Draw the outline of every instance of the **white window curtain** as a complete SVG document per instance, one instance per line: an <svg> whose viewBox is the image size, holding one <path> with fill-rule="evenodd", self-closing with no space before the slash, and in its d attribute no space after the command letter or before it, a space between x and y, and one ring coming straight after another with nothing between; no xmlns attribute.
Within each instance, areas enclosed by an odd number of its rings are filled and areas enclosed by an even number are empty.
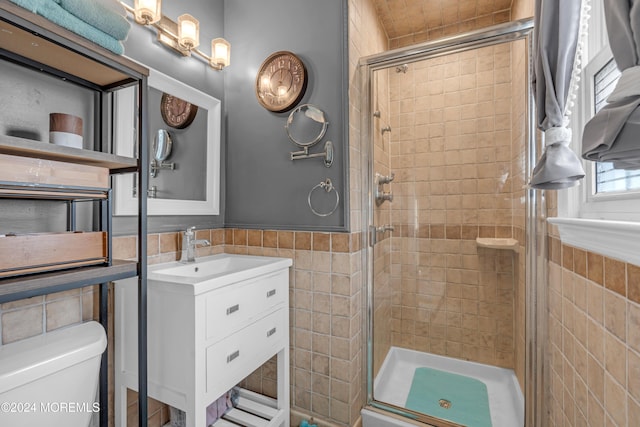
<svg viewBox="0 0 640 427"><path fill-rule="evenodd" d="M585 176L580 159L569 147L572 136L569 126L569 118L578 87L583 40L586 34L589 7L588 0L536 0L534 20L534 49L533 89L536 105L536 118L538 128L544 132L545 148L533 171L529 186L539 189L562 189L572 187Z"/></svg>
<svg viewBox="0 0 640 427"><path fill-rule="evenodd" d="M607 104L586 124L583 135L583 158L594 161L613 163L616 169L640 169L640 0L604 0L605 17L610 46L616 63L622 74L613 92L607 99Z"/></svg>

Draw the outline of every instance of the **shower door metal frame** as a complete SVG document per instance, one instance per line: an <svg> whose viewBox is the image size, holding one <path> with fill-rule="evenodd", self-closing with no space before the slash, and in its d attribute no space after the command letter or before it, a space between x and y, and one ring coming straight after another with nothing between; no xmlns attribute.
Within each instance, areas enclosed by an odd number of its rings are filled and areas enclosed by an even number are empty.
<svg viewBox="0 0 640 427"><path fill-rule="evenodd" d="M527 159L526 172L529 177L535 163L539 144L536 138L533 97L531 93L533 18L527 18L416 45L392 50L361 58L358 65L360 82L361 108L362 222L364 229L362 259L365 283L364 302L366 309L363 328L365 332L364 347L365 354L364 361L366 406L420 422L433 423L444 427L456 424L383 402L376 401L373 396L373 243L370 231L373 225L373 175L373 76L375 71L409 63L487 46L525 39L528 62L527 130L526 141ZM544 199L544 192L528 189L526 193L525 222L526 249L525 320L525 427L542 427L546 404L543 390L547 383L544 365L547 333L546 320L547 309L545 284L546 280L546 227Z"/></svg>

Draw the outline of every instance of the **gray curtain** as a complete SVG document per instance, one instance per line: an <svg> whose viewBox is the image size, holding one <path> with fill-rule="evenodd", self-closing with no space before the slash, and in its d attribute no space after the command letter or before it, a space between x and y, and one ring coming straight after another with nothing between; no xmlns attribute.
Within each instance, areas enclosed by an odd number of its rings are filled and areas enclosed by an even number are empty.
<svg viewBox="0 0 640 427"><path fill-rule="evenodd" d="M581 25L586 25L581 14L583 10L582 0L536 0L534 20L534 51L533 90L535 95L537 122L537 127L545 133L545 150L535 166L530 182L531 187L541 189L561 189L573 186L585 175L579 158L569 147L571 140L571 131L568 127L572 93L575 91L576 79L572 77L578 51L578 44L581 33Z"/></svg>
<svg viewBox="0 0 640 427"><path fill-rule="evenodd" d="M640 89L640 29L640 0L604 0L605 15L609 42L616 63L622 74L614 91L607 100L607 104L586 124L583 135L583 158L594 161L613 162L616 169L640 169Z"/></svg>

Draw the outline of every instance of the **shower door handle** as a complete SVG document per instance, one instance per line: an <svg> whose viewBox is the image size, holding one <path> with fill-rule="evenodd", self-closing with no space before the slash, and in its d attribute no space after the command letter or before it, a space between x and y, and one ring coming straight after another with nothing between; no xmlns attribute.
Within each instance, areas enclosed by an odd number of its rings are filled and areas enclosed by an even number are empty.
<svg viewBox="0 0 640 427"><path fill-rule="evenodd" d="M388 231L393 231L396 229L391 225L386 224L381 226L377 227L373 225L371 226L370 227L370 245L374 247L377 242L377 237L378 233L382 233L382 234Z"/></svg>

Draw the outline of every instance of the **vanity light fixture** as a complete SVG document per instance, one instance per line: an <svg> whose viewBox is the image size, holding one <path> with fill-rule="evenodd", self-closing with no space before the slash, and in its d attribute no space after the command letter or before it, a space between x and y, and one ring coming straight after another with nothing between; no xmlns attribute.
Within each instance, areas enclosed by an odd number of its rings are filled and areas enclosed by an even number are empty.
<svg viewBox="0 0 640 427"><path fill-rule="evenodd" d="M157 40L184 56L191 56L195 54L203 59L215 70L221 70L230 64L230 43L222 38L213 39L211 43L212 54L210 56L198 49L199 43L199 21L190 14L184 14L178 17L177 23L161 13L161 0L134 0L134 8L121 1L124 8L133 16L137 24L154 27L157 32Z"/></svg>

